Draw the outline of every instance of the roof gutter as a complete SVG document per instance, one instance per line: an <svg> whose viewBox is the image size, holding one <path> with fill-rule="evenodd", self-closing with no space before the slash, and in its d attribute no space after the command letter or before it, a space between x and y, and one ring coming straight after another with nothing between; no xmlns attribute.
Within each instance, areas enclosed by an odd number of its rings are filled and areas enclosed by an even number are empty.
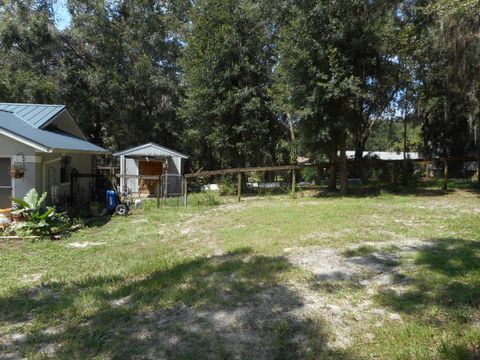
<svg viewBox="0 0 480 360"><path fill-rule="evenodd" d="M58 153L62 153L79 154L88 154L103 155L107 155L111 154L111 152L107 150L102 151L98 150L99 151L81 150L75 150L67 149L55 148L48 152Z"/></svg>

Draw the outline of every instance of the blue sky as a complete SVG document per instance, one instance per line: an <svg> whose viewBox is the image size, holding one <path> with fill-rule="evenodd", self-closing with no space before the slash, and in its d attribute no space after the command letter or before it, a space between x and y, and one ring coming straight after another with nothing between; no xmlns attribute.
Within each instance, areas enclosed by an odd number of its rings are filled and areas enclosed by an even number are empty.
<svg viewBox="0 0 480 360"><path fill-rule="evenodd" d="M69 26L71 19L69 12L68 14L67 6L66 4L67 0L57 0L54 5L55 19L57 27L61 30L62 30Z"/></svg>

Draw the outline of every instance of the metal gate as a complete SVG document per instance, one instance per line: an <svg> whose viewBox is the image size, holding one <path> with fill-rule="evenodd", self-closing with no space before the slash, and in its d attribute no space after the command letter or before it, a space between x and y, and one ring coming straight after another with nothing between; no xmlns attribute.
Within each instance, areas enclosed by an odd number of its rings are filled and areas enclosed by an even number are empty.
<svg viewBox="0 0 480 360"><path fill-rule="evenodd" d="M184 176L177 174L165 174L161 176L160 189L160 204L164 206L175 206L186 205L186 198L184 188Z"/></svg>

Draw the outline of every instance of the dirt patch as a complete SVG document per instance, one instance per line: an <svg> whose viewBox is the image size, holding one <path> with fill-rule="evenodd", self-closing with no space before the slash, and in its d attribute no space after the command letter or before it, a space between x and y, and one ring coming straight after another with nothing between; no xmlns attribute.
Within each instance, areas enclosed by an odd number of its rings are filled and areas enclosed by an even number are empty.
<svg viewBox="0 0 480 360"><path fill-rule="evenodd" d="M286 256L291 263L304 269L313 274L313 283L309 286L295 285L298 293L302 294L306 307L311 312L317 313L329 322L335 334L335 339L327 344L333 348L343 349L349 346L351 342L359 334L353 334L360 324L374 321L379 327L386 321L402 321L401 315L376 306L372 298L379 290L389 290L397 292L405 291L410 286L403 274L406 270L411 270L414 265L406 259L421 250L433 246L434 242L423 242L415 239L388 242L374 243L367 242L347 249L354 255L357 251L363 255L345 256L346 249L336 249L315 247L299 248L295 249L289 248L285 249ZM336 294L340 290L341 296Z"/></svg>
<svg viewBox="0 0 480 360"><path fill-rule="evenodd" d="M65 246L72 248L86 248L96 246L104 245L107 243L105 242L92 242L86 241L84 242L74 242L66 244Z"/></svg>
<svg viewBox="0 0 480 360"><path fill-rule="evenodd" d="M125 297L110 301L110 305L115 308L118 307L129 305L128 304L131 298L131 296L127 296Z"/></svg>
<svg viewBox="0 0 480 360"><path fill-rule="evenodd" d="M24 283L32 283L36 282L40 280L44 274L45 273L36 273L32 274L27 274L23 275L21 281Z"/></svg>
<svg viewBox="0 0 480 360"><path fill-rule="evenodd" d="M225 353L226 357L235 354L235 358L269 359L275 352L275 348L281 341L298 358L305 358L311 350L309 346L309 331L313 332L313 321L307 315L302 298L298 297L291 289L283 286L273 286L248 298L248 301L240 303L233 307L225 306L212 306L196 308L189 306L183 306L155 312L148 312L140 314L137 318L137 326L134 330L136 338L145 341L162 344L163 348L157 352L163 354L173 353L180 357L188 357L206 346L214 345L216 349L209 349L214 354ZM320 339L326 349L326 338Z"/></svg>
<svg viewBox="0 0 480 360"><path fill-rule="evenodd" d="M380 286L397 285L400 281L398 275L414 266L404 259L417 252L433 246L435 242L427 242L414 239L412 240L398 240L390 242L365 242L359 245L345 249L338 249L315 247L310 247L295 249L288 248L284 249L290 262L311 272L318 281L349 281L361 285ZM359 255L354 255L366 247L367 253ZM352 255L346 255L350 251Z"/></svg>

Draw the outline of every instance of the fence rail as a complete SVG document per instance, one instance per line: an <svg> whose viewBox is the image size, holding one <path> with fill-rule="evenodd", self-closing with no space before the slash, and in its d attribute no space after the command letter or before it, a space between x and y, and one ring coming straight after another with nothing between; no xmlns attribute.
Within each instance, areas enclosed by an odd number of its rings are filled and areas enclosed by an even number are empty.
<svg viewBox="0 0 480 360"><path fill-rule="evenodd" d="M263 172L268 171L278 171L299 170L311 167L329 167L329 162L321 162L319 163L297 164L275 166L257 167L235 168L207 171L185 174L185 178L193 178L205 176L222 175L241 173ZM479 161L479 159L474 157L464 157L460 158L436 159L429 160L425 159L406 159L409 163L440 162L450 162L463 161L468 162L475 161ZM362 160L362 165L375 165L381 163L403 163L404 159L394 160L387 160L367 158ZM348 163L354 163L355 159L348 159Z"/></svg>
<svg viewBox="0 0 480 360"><path fill-rule="evenodd" d="M249 173L276 172L291 172L291 188L292 192L296 192L297 178L297 172L307 168L330 168L329 162L319 162L317 163L294 164L275 166L267 166L223 169L203 171L181 175L176 175L175 179L169 177L165 178L167 174L158 176L156 175L132 175L113 173L119 168L115 166L108 166L98 167L99 171L111 170L105 176L109 178L114 182L118 179L137 179L140 183L142 180L157 181L156 193L157 201L159 207L163 199L176 196L184 199L183 204L187 204L188 183L196 178L237 174L237 200L240 201L242 193L242 176ZM430 164L437 164L436 167L444 167L442 173L445 183L444 187L449 179L448 170L448 165L457 162L473 162L480 165L480 159L477 157L448 157L450 158L422 159L406 159L408 163L421 167L425 169L425 177L429 172ZM363 168L371 167L373 168L385 165L391 166L392 176L392 182L396 184L401 170L400 165L405 163L405 159L392 160L385 160L373 158L364 158L361 162ZM92 177L92 174L77 174L76 178L87 177ZM349 166L356 164L354 159L347 159ZM477 173L480 181L480 169ZM169 192L174 189L174 194Z"/></svg>
<svg viewBox="0 0 480 360"><path fill-rule="evenodd" d="M237 200L240 201L242 192L242 174L251 173L291 171L291 191L296 192L296 183L297 171L307 168L329 168L330 164L327 162L321 162L319 163L297 164L274 166L236 168L207 171L202 171L194 173L185 174L185 187L187 190L187 182L191 180L202 177L229 175L237 174ZM400 165L405 164L405 162L419 166L420 165L428 171L429 164L435 163L440 164L445 168L443 175L445 188L449 179L448 170L448 165L457 162L471 162L480 163L480 159L476 157L452 157L440 159L409 159L387 160L371 158L363 158L361 162L363 168L372 167L378 167L381 165L387 165L392 167L392 182L397 185L400 173ZM347 159L348 164L355 165L355 159ZM480 182L480 169L478 175Z"/></svg>

